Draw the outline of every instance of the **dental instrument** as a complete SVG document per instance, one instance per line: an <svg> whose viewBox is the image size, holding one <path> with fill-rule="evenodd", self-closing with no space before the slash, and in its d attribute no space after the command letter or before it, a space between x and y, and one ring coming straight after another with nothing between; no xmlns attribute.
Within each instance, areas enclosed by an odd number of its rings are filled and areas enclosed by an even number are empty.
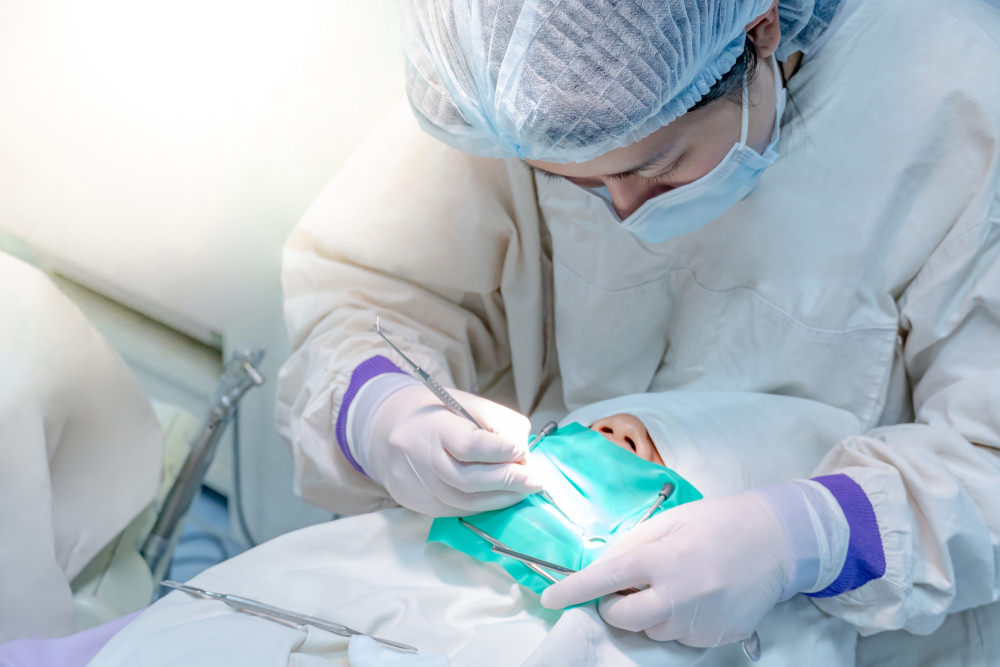
<svg viewBox="0 0 1000 667"><path fill-rule="evenodd" d="M556 583L559 581L555 577L536 563L519 558L524 555L504 547L500 547L505 551L504 555L520 560L523 564L539 576L545 579L551 583ZM487 534L459 517L459 522L466 527L491 544L491 546L495 551L502 543Z"/></svg>
<svg viewBox="0 0 1000 667"><path fill-rule="evenodd" d="M521 562L538 574L552 583L558 582L547 570L566 575L578 572L578 570L562 566L530 556L512 549L507 545L467 521L463 518L459 518L460 524L464 526L489 543L493 551L507 556ZM622 595L627 595L639 592L641 589L630 587L616 592Z"/></svg>
<svg viewBox="0 0 1000 667"><path fill-rule="evenodd" d="M576 572L575 570L524 554L510 548L502 542L460 517L459 522L483 539L490 543L493 550L498 553L511 557L526 563L531 563L552 571L562 574L570 574Z"/></svg>
<svg viewBox="0 0 1000 667"><path fill-rule="evenodd" d="M484 427L443 387L425 371L409 358L393 343L389 340L380 325L380 317L376 315L375 330L400 356L413 370L417 376L442 402L452 413L466 418L479 428L483 430L489 430ZM541 430L535 438L529 445L529 452L546 437L558 429L558 423L550 420ZM573 523L569 517L544 489L537 493L544 499L569 522Z"/></svg>
<svg viewBox="0 0 1000 667"><path fill-rule="evenodd" d="M647 520L673 492L675 487L671 482L666 482L661 488L654 502L639 519L635 524L633 528L641 524Z"/></svg>
<svg viewBox="0 0 1000 667"><path fill-rule="evenodd" d="M540 566L534 563L523 560L521 562L527 567L535 573L551 583L556 583L559 581L552 574L545 570ZM497 546L492 548L496 550Z"/></svg>
<svg viewBox="0 0 1000 667"><path fill-rule="evenodd" d="M529 453L546 437L555 432L558 428L558 423L553 420L545 424L533 440L528 444ZM570 524L575 525L575 523L559 505L546 490L543 489L536 493L547 502Z"/></svg>
<svg viewBox="0 0 1000 667"><path fill-rule="evenodd" d="M218 600L239 611L263 617L280 623L298 626L309 625L343 637L360 636L367 636L380 644L401 651L415 653L419 650L410 645L363 633L347 626L320 618L288 611L279 607L240 596L215 592L165 579L161 585L199 597Z"/></svg>
<svg viewBox="0 0 1000 667"><path fill-rule="evenodd" d="M534 564L556 573L563 574L571 574L576 571L541 559L539 559L495 544L491 546L494 552L514 558L527 564L529 563Z"/></svg>
<svg viewBox="0 0 1000 667"><path fill-rule="evenodd" d="M529 444L529 452L533 450L544 438L555 432L558 428L558 423L554 421L550 421L544 425L537 435Z"/></svg>
<svg viewBox="0 0 1000 667"><path fill-rule="evenodd" d="M578 527L578 524L572 520L566 512L559 506L548 492L543 489L536 493L542 498L568 523L572 526Z"/></svg>
<svg viewBox="0 0 1000 667"><path fill-rule="evenodd" d="M380 325L380 318L376 315L375 330L400 356L412 368L418 379L434 393L451 412L468 420L481 430L489 430L483 426L464 408L458 402L452 395L425 371L409 358L393 343L387 338Z"/></svg>

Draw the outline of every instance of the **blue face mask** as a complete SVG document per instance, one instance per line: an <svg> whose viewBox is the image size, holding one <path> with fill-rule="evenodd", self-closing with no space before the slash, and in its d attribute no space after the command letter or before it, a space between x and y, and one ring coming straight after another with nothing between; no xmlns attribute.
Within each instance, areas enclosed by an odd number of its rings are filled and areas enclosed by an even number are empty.
<svg viewBox="0 0 1000 667"><path fill-rule="evenodd" d="M774 67L777 101L773 136L771 142L762 154L747 145L749 114L747 82L743 84L740 140L714 169L700 179L651 198L620 224L647 243L662 243L673 237L691 233L715 220L750 193L765 169L775 162L778 156L775 148L780 138L780 122L786 102L786 92L782 84L776 60L772 60ZM610 201L606 188L594 188L592 192Z"/></svg>

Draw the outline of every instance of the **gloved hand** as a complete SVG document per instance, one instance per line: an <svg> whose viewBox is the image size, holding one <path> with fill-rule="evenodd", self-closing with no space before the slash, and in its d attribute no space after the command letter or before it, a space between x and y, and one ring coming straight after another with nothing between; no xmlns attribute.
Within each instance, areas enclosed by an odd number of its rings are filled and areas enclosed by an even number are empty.
<svg viewBox="0 0 1000 667"><path fill-rule="evenodd" d="M844 561L849 530L838 506L826 504L795 488L799 482L772 488L784 490L772 495L753 491L737 495L691 502L659 513L615 543L597 562L549 587L542 596L542 605L558 609L608 595L599 602L599 612L610 625L633 631L644 631L652 640L676 640L692 646L708 647L749 638L764 615L777 603L807 589L821 590L835 578ZM832 520L814 524L807 519L795 541L794 557L787 532L790 524L776 513L768 499L777 497L810 506L815 512L831 512ZM631 595L615 595L615 590L645 586L649 588ZM822 526L834 526L834 535L823 534Z"/></svg>
<svg viewBox="0 0 1000 667"><path fill-rule="evenodd" d="M456 390L450 390L461 405L490 431L480 430L468 420L450 412L432 392L423 385L413 384L393 392L374 412L364 468L402 506L429 516L453 516L470 514L509 506L542 489L542 482L534 476L525 461L528 450L530 423L523 415L479 396Z"/></svg>

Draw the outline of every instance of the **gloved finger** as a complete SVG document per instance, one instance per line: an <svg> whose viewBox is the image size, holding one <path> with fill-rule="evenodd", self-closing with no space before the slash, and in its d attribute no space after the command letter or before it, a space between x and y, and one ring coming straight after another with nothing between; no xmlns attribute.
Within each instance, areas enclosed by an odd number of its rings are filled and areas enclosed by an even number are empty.
<svg viewBox="0 0 1000 667"><path fill-rule="evenodd" d="M614 558L602 559L548 587L542 594L541 603L547 608L558 609L590 601L629 587L639 586L649 583L649 577L640 563L632 554L624 554Z"/></svg>
<svg viewBox="0 0 1000 667"><path fill-rule="evenodd" d="M411 489L393 496L402 506L424 515L434 517L445 517L462 516L507 507L520 501L523 496L512 492L494 492L473 494L463 493L439 483L422 487L422 493L416 493Z"/></svg>
<svg viewBox="0 0 1000 667"><path fill-rule="evenodd" d="M441 452L440 456L435 456L432 461L435 473L441 481L459 491L467 493L477 493L495 491L510 491L522 496L540 491L543 486L543 481L530 466L516 463L464 463L455 460L445 452Z"/></svg>
<svg viewBox="0 0 1000 667"><path fill-rule="evenodd" d="M501 509L515 505L524 499L524 495L507 491L495 491L490 493L473 493L467 494L461 499L454 499L454 511L448 511L437 516L464 516Z"/></svg>
<svg viewBox="0 0 1000 667"><path fill-rule="evenodd" d="M629 595L611 595L601 599L598 610L603 619L610 625L634 632L639 632L653 626L659 626L672 616L673 604L669 590L664 594L660 587L651 587Z"/></svg>
<svg viewBox="0 0 1000 667"><path fill-rule="evenodd" d="M703 501L693 501L656 514L643 523L633 528L612 543L599 558L597 562L607 559L614 558L631 552L643 545L663 539L668 539L684 526L692 513L692 508L698 510L697 504Z"/></svg>
<svg viewBox="0 0 1000 667"><path fill-rule="evenodd" d="M498 403L476 395L463 393L459 399L469 412L484 426L486 431L493 433L516 446L526 447L530 432L530 422L528 418L518 412Z"/></svg>
<svg viewBox="0 0 1000 667"><path fill-rule="evenodd" d="M656 641L677 641L683 645L698 648L710 648L733 643L748 638L752 631L745 634L716 630L705 629L701 630L693 630L689 621L679 622L674 619L669 619L663 623L645 630L647 636Z"/></svg>
<svg viewBox="0 0 1000 667"><path fill-rule="evenodd" d="M472 424L468 424L470 430L460 429L453 429L443 437L443 446L448 453L458 461L470 463L503 463L520 461L524 458L528 450L527 443L527 429L523 441L517 441L504 435L475 428Z"/></svg>
<svg viewBox="0 0 1000 667"><path fill-rule="evenodd" d="M515 504L523 499L523 494L502 491L478 493L461 493L456 490L452 494L447 493L434 497L444 509L433 515L443 517L464 516L508 507Z"/></svg>
<svg viewBox="0 0 1000 667"><path fill-rule="evenodd" d="M644 629L646 635L651 639L658 641L669 641L682 640L691 631L690 623L685 623L675 618L668 618L668 619ZM685 644L692 646L704 647L704 644Z"/></svg>

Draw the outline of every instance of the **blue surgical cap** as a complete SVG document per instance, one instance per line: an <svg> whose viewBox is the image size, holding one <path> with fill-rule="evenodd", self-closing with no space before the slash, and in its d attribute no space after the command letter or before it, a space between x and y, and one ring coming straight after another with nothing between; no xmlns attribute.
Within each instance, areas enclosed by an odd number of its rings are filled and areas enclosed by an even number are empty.
<svg viewBox="0 0 1000 667"><path fill-rule="evenodd" d="M557 162L582 162L645 137L688 111L730 70L744 49L746 26L769 10L774 0L403 0L404 47L407 57L407 87L411 106L425 131L466 153L493 157L516 157ZM827 28L841 0L779 0L782 40L779 57L807 48Z"/></svg>

